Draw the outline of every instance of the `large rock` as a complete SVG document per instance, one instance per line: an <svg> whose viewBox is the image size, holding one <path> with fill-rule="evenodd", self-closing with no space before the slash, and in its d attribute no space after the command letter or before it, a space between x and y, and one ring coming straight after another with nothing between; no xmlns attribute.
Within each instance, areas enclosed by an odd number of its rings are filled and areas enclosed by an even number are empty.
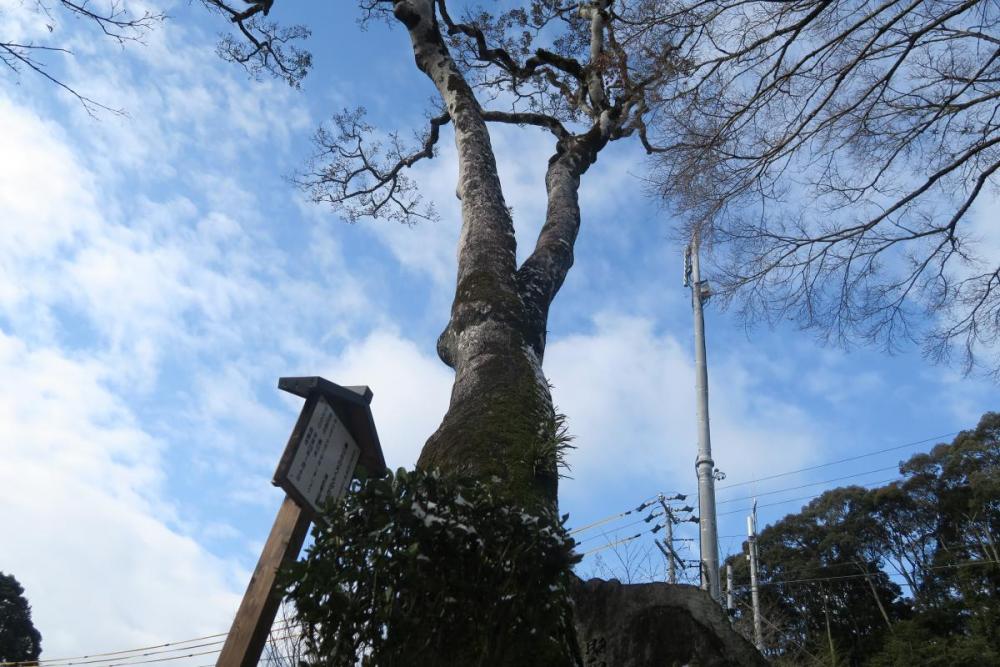
<svg viewBox="0 0 1000 667"><path fill-rule="evenodd" d="M767 666L767 662L754 647L733 629L725 613L706 592L692 586L661 583L623 584L616 580L591 579L585 582L579 580L573 591L576 613L577 628L586 667L666 667Z"/></svg>

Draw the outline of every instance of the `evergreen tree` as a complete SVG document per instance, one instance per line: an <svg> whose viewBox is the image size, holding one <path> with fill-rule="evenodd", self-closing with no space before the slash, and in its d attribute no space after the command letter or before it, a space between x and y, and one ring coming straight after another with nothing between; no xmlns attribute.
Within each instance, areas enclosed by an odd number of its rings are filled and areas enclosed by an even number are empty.
<svg viewBox="0 0 1000 667"><path fill-rule="evenodd" d="M776 664L971 666L1000 664L1000 552L996 543L1000 530L1000 413L986 413L975 429L962 432L949 444L941 443L928 452L916 454L900 465L901 480L871 490L855 486L828 490L801 510L768 527L759 535L761 606L770 631L766 643ZM744 585L738 594L738 626L747 631L750 590ZM737 583L750 579L744 556L730 556Z"/></svg>
<svg viewBox="0 0 1000 667"><path fill-rule="evenodd" d="M41 650L41 635L32 623L30 606L23 594L24 589L13 575L6 575L0 571L0 662L32 662L37 660Z"/></svg>

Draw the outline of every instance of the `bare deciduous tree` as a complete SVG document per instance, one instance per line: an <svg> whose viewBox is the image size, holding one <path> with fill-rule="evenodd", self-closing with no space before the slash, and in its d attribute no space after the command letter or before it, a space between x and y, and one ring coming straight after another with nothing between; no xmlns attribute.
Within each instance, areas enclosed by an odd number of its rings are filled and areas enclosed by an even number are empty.
<svg viewBox="0 0 1000 667"><path fill-rule="evenodd" d="M522 492L520 496L555 503L559 429L542 366L549 308L573 263L573 249L582 218L577 197L582 178L607 144L642 132L650 109L646 98L669 78L671 45L650 32L644 2L531 0L499 14L475 7L455 16L446 0L362 0L363 20L387 20L405 27L418 69L437 87L439 107L431 110L423 138L411 146L396 133L380 138L358 109L334 115L332 127L316 133L317 154L297 180L315 201L330 204L350 220L371 216L411 223L435 215L422 201L406 171L419 161L432 158L443 126L452 125L459 158L457 193L463 204L456 294L449 323L438 340L438 356L456 372L450 407L441 425L425 445L419 464L486 478L497 475ZM514 228L499 179L488 126L496 123L541 128L551 136L553 148L546 175L548 203L544 225L526 262L516 264ZM217 0L207 2L237 22L251 46L233 58L254 71L268 70L289 79L286 70L268 38L246 36L241 9Z"/></svg>
<svg viewBox="0 0 1000 667"><path fill-rule="evenodd" d="M721 253L721 294L737 298L747 318L789 318L843 343L857 338L892 346L907 339L921 341L928 356L943 361L957 348L967 371L978 364L995 375L1000 371L1000 267L996 256L979 256L969 217L997 184L1000 155L1000 16L997 4L978 0L798 0L791 2L744 2L740 0L675 0L654 3L658 26L668 32L682 70L669 91L655 103L660 120L646 149L658 157L657 187L695 224L712 225Z"/></svg>

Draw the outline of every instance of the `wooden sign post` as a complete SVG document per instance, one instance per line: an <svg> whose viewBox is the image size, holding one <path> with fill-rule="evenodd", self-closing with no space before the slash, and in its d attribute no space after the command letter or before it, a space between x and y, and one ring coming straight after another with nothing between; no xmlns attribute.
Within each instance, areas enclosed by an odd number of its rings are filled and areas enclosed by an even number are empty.
<svg viewBox="0 0 1000 667"><path fill-rule="evenodd" d="M359 464L371 474L380 474L386 466L370 409L373 394L368 387L342 387L319 377L280 378L279 388L307 399L277 467L272 483L284 489L286 494L216 664L220 667L256 667L266 642L281 600L281 592L275 587L279 569L297 559L312 521L328 502L341 497L350 485Z"/></svg>

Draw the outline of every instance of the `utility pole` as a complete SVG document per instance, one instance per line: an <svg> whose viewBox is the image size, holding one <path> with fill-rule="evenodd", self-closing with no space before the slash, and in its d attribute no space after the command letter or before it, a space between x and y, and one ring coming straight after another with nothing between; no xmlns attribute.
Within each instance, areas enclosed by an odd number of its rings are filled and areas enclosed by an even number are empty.
<svg viewBox="0 0 1000 667"><path fill-rule="evenodd" d="M670 554L674 554L673 524L675 520L672 512L663 495L664 494L660 494L659 501L664 510L665 516L666 537L665 541ZM671 585L676 583L675 556L667 556L668 566L668 581Z"/></svg>
<svg viewBox="0 0 1000 667"><path fill-rule="evenodd" d="M715 468L711 453L708 400L708 381L703 309L703 303L710 295L709 286L700 278L699 249L699 234L696 228L686 252L685 273L685 285L691 287L694 325L697 416L698 420L698 453L696 461L699 501L700 551L702 579L702 588L708 590L712 598L721 603L721 599L714 480Z"/></svg>
<svg viewBox="0 0 1000 667"><path fill-rule="evenodd" d="M671 551L673 551L673 523L672 516L668 516L666 524L666 541ZM676 584L676 572L674 559L668 559L668 582L672 584Z"/></svg>
<svg viewBox="0 0 1000 667"><path fill-rule="evenodd" d="M726 594L727 610L731 611L734 607L733 586L733 569L731 563L726 563L726 588L727 596Z"/></svg>
<svg viewBox="0 0 1000 667"><path fill-rule="evenodd" d="M758 650L762 652L764 649L759 601L757 537L756 532L756 498L753 504L752 514L747 517L750 572L753 617L755 644Z"/></svg>

